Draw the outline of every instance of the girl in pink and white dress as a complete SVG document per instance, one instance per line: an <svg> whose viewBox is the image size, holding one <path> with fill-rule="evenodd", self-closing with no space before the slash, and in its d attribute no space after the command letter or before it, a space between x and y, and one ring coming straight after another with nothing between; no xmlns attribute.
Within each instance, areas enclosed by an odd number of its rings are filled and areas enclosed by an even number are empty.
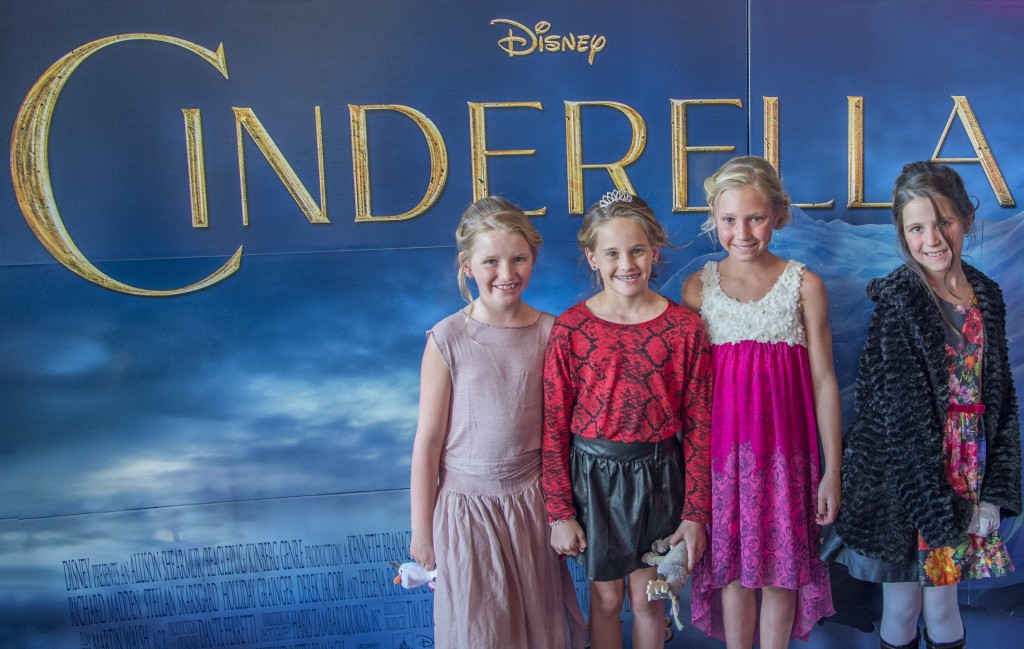
<svg viewBox="0 0 1024 649"><path fill-rule="evenodd" d="M714 232L728 255L722 262L711 261L685 281L682 302L700 313L709 333L716 377L712 413L712 520L708 534L708 548L693 574L691 602L694 627L725 641L730 649L751 647L758 636L762 647L787 647L790 637L805 640L816 621L833 613L827 564L817 558L818 526L834 522L840 502L840 412L838 386L834 371L826 294L822 280L798 262L783 260L768 250L773 231L786 224L790 204L775 170L761 157L741 157L730 160L704 183L711 214L703 229ZM826 464L822 475L819 457L819 434Z"/></svg>

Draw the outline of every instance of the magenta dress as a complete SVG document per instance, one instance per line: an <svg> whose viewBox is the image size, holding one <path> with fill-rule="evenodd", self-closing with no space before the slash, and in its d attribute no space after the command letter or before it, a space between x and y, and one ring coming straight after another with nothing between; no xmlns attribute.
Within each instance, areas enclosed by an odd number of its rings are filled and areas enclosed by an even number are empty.
<svg viewBox="0 0 1024 649"><path fill-rule="evenodd" d="M724 640L720 589L735 581L750 589L774 586L798 591L792 637L806 641L811 628L820 618L834 614L826 563L817 558L818 525L815 520L820 464L811 375L799 299L803 265L791 260L772 288L760 301L739 302L721 290L717 262L707 262L702 272L702 315L711 341L715 378L711 442L712 472L712 521L708 533L708 549L693 573L691 603L694 626L712 636Z"/></svg>

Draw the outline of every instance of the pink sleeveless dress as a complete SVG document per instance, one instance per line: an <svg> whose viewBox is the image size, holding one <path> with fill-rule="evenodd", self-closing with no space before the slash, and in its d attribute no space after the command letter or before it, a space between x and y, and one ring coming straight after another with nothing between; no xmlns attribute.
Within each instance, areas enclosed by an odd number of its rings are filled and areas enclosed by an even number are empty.
<svg viewBox="0 0 1024 649"><path fill-rule="evenodd" d="M433 519L433 539L438 572L434 601L434 647L457 649L477 647L527 647L541 649L572 649L584 647L585 627L565 561L552 549L540 484L543 352L555 317L544 313L530 326L513 328L491 326L469 319L461 311L439 322L431 332L452 375L449 427L441 459L438 494Z"/></svg>
<svg viewBox="0 0 1024 649"><path fill-rule="evenodd" d="M798 591L792 637L806 641L811 628L820 618L834 614L827 565L817 557L818 526L815 520L820 465L811 376L799 298L803 264L790 260L773 287L760 301L746 302L735 301L721 289L717 262L708 262L702 272L702 317L709 331L715 375L711 441L712 471L712 522L709 530L708 548L692 577L691 605L694 626L708 634L724 640L720 589L736 580L751 590L769 585Z"/></svg>

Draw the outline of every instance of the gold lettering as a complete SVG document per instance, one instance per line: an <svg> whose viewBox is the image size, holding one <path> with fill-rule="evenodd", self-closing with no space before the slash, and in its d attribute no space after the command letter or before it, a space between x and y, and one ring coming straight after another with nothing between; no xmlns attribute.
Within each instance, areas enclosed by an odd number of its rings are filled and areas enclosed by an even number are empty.
<svg viewBox="0 0 1024 649"><path fill-rule="evenodd" d="M441 135L434 123L421 112L410 107L396 104L374 105L357 105L349 104L351 129L355 201L356 209L355 222L388 221L406 220L420 215L436 202L446 182L448 170L448 162L445 144ZM399 215L387 216L374 216L371 212L370 175L368 152L368 131L366 121L366 112L372 110L391 110L410 118L421 130L426 139L431 159L430 173L427 190L422 200L410 210Z"/></svg>
<svg viewBox="0 0 1024 649"><path fill-rule="evenodd" d="M688 145L687 124L687 113L689 105L729 105L742 108L742 101L738 99L705 99L683 100L671 99L672 151L673 212L700 212L707 211L709 207L689 207L688 202L688 153L693 152L729 152L734 150L735 146L692 146Z"/></svg>
<svg viewBox="0 0 1024 649"><path fill-rule="evenodd" d="M192 224L194 228L208 228L208 205L206 187L205 160L203 144L201 115L199 109L182 109L185 124L185 128Z"/></svg>
<svg viewBox="0 0 1024 649"><path fill-rule="evenodd" d="M931 159L938 162L953 163L972 162L980 164L1000 205L1006 207L1016 206L1014 200L1006 184L1002 174L966 96L952 96L954 106ZM976 158L945 158L939 157L939 153L948 136L954 117L959 117L961 123L964 128L976 154Z"/></svg>
<svg viewBox="0 0 1024 649"><path fill-rule="evenodd" d="M490 191L488 179L488 156L532 155L537 151L533 149L513 150L487 150L486 145L486 120L485 111L489 108L532 108L543 110L541 102L469 102L472 183L474 201L490 195ZM537 216L546 214L546 206L539 209L525 212L531 216Z"/></svg>
<svg viewBox="0 0 1024 649"><path fill-rule="evenodd" d="M764 143L764 157L775 169L781 176L780 157L779 114L778 97L763 97ZM796 206L803 208L833 208L834 200L809 204L795 203Z"/></svg>
<svg viewBox="0 0 1024 649"><path fill-rule="evenodd" d="M547 52L573 52L582 53L589 51L588 64L593 65L595 57L606 46L606 37L602 35L576 35L571 32L567 35L548 34L552 25L546 21L538 21L532 30L520 23L506 19L495 19L490 22L491 25L509 25L507 36L498 39L498 46L511 57L528 55L535 52L539 54ZM513 28L523 34L518 35Z"/></svg>
<svg viewBox="0 0 1024 649"><path fill-rule="evenodd" d="M237 148L243 225L249 226L247 187L245 167L244 144L242 133L243 128L247 132L298 205L310 223L329 223L327 209L320 106L314 106L314 113L316 132L320 190L320 205L313 199L267 131L250 108L231 107L235 115Z"/></svg>
<svg viewBox="0 0 1024 649"><path fill-rule="evenodd" d="M212 65L227 79L228 75L222 43L215 52L185 40L163 35L146 33L129 33L107 37L90 42L70 52L47 69L29 91L17 115L11 147L11 172L16 197L23 214L34 234L55 259L70 270L90 282L115 291L142 296L167 296L188 293L213 285L234 273L239 268L242 251L240 246L227 262L212 274L196 283L181 288L168 290L151 290L130 286L108 276L95 267L77 247L66 228L55 202L48 165L48 136L55 104L65 84L77 67L96 51L113 44L133 40L157 41L175 45L197 55Z"/></svg>
<svg viewBox="0 0 1024 649"><path fill-rule="evenodd" d="M892 202L864 202L864 152L863 97L857 96L848 96L848 200L847 207L854 208L888 208L892 206Z"/></svg>
<svg viewBox="0 0 1024 649"><path fill-rule="evenodd" d="M602 35L598 35L592 39L590 53L588 57L588 63L592 66L597 53L603 50L606 45L606 37Z"/></svg>
<svg viewBox="0 0 1024 649"><path fill-rule="evenodd" d="M764 148L764 157L779 173L780 167L779 128L779 116L778 97L763 97Z"/></svg>
<svg viewBox="0 0 1024 649"><path fill-rule="evenodd" d="M609 101L572 102L565 100L565 104L569 214L582 214L584 210L583 199L583 170L588 169L606 169L617 188L636 194L635 190L626 173L624 167L636 161L645 147L647 136L646 125L641 115L633 108L621 103ZM609 164L584 164L582 160L582 133L581 106L604 106L618 110L625 115L631 126L631 143L628 151L620 160Z"/></svg>
<svg viewBox="0 0 1024 649"><path fill-rule="evenodd" d="M508 31L508 36L498 40L499 47L511 57L527 55L533 52L537 47L537 37L524 25L515 21L506 19L495 19L490 22L491 25L501 24L505 24L520 30L528 36L529 40L522 36L516 36L511 28ZM525 45L529 42L529 46Z"/></svg>

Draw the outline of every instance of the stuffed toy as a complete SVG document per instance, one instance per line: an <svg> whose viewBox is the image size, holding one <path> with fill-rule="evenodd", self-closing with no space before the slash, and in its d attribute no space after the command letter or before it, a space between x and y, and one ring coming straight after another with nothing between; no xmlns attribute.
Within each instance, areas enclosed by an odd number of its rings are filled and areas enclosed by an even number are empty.
<svg viewBox="0 0 1024 649"><path fill-rule="evenodd" d="M689 576L686 568L687 560L687 554L685 542L681 542L674 547L669 545L670 537L653 541L652 546L652 552L647 552L642 556L642 560L645 564L656 567L659 578L649 580L646 590L648 601L671 599L671 612L677 628L681 630L683 626L679 619L679 601L678 592Z"/></svg>
<svg viewBox="0 0 1024 649"><path fill-rule="evenodd" d="M400 565L392 562L389 564L396 569L397 573L392 583L399 584L406 589L413 589L425 585L432 591L434 590L437 570L427 570L417 562L405 562Z"/></svg>

